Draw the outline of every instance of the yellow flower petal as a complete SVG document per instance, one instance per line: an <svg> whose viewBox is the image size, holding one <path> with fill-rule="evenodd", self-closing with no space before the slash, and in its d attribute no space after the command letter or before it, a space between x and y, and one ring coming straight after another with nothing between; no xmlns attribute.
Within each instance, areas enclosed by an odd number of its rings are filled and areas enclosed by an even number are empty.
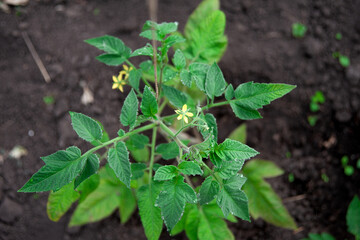
<svg viewBox="0 0 360 240"><path fill-rule="evenodd" d="M127 74L126 72L124 79L125 80L127 80L129 76L128 72Z"/></svg>
<svg viewBox="0 0 360 240"><path fill-rule="evenodd" d="M193 117L194 114L190 112L188 112L185 114L189 117Z"/></svg>
<svg viewBox="0 0 360 240"><path fill-rule="evenodd" d="M174 111L178 114L181 114L180 110L176 110Z"/></svg>
<svg viewBox="0 0 360 240"><path fill-rule="evenodd" d="M126 71L128 71L128 66L127 65L123 65L123 69Z"/></svg>
<svg viewBox="0 0 360 240"><path fill-rule="evenodd" d="M116 76L112 76L112 78L114 82L118 82L118 78L117 80Z"/></svg>
<svg viewBox="0 0 360 240"><path fill-rule="evenodd" d="M126 82L125 81L121 81L120 84L122 85L126 85Z"/></svg>
<svg viewBox="0 0 360 240"><path fill-rule="evenodd" d="M121 85L119 85L119 89L122 93L123 91L123 86Z"/></svg>
<svg viewBox="0 0 360 240"><path fill-rule="evenodd" d="M184 115L179 115L177 118L177 120L181 120L183 116Z"/></svg>
<svg viewBox="0 0 360 240"><path fill-rule="evenodd" d="M130 67L129 69L129 73L132 69L133 71L133 67Z"/></svg>
<svg viewBox="0 0 360 240"><path fill-rule="evenodd" d="M188 123L188 119L184 114L184 119L185 123Z"/></svg>
<svg viewBox="0 0 360 240"><path fill-rule="evenodd" d="M182 111L185 112L187 111L187 105L185 103L182 108Z"/></svg>
<svg viewBox="0 0 360 240"><path fill-rule="evenodd" d="M113 89L115 89L119 87L119 83L113 83L112 88Z"/></svg>

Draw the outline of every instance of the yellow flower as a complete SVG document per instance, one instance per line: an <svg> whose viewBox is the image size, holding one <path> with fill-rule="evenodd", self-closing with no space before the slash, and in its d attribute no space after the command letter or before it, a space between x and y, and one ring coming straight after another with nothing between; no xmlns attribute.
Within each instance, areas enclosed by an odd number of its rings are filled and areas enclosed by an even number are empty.
<svg viewBox="0 0 360 240"><path fill-rule="evenodd" d="M179 120L184 119L185 123L188 123L188 117L193 117L193 113L189 112L190 109L187 109L187 105L186 104L184 105L183 106L181 110L175 110L176 113L180 115L176 118Z"/></svg>
<svg viewBox="0 0 360 240"><path fill-rule="evenodd" d="M126 85L126 81L129 77L129 75L130 71L134 68L130 67L130 69L127 65L123 65L123 69L125 70L120 71L119 75L116 77L117 76L113 76L113 84L112 89L119 89L122 93L123 91L123 86Z"/></svg>

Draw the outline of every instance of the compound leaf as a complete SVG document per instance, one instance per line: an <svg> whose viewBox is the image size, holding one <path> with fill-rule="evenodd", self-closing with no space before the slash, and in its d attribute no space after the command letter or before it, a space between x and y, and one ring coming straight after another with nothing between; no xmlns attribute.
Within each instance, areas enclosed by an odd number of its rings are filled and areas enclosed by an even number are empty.
<svg viewBox="0 0 360 240"><path fill-rule="evenodd" d="M68 112L70 113L73 129L75 130L79 137L89 142L100 140L102 137L102 131L101 127L97 122L91 118L83 114L74 112Z"/></svg>

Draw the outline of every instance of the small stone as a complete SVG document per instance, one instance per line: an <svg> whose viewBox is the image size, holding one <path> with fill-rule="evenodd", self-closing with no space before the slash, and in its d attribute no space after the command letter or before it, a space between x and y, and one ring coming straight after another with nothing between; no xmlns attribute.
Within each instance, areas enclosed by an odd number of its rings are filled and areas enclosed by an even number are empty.
<svg viewBox="0 0 360 240"><path fill-rule="evenodd" d="M22 22L20 23L19 24L19 29L24 30L28 28L29 24L26 22Z"/></svg>
<svg viewBox="0 0 360 240"><path fill-rule="evenodd" d="M3 201L0 206L0 219L5 222L7 223L11 223L15 221L16 219L22 215L23 211L22 207L21 205L6 197Z"/></svg>

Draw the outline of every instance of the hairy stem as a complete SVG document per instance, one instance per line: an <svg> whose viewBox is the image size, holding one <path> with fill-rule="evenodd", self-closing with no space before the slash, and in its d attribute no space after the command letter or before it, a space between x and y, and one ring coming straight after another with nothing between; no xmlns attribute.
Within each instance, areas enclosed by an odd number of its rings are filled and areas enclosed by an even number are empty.
<svg viewBox="0 0 360 240"><path fill-rule="evenodd" d="M152 138L151 147L151 155L149 167L149 183L151 183L153 171L153 168L155 156L155 149L157 133L157 128L158 128L157 126L153 128Z"/></svg>
<svg viewBox="0 0 360 240"><path fill-rule="evenodd" d="M132 131L127 133L120 137L117 137L101 144L101 145L92 148L86 152L83 156L86 157L96 151L109 145L117 142L127 138L127 137L131 137L130 136L156 127L156 123L151 123L153 124L146 125L142 127L132 130Z"/></svg>

